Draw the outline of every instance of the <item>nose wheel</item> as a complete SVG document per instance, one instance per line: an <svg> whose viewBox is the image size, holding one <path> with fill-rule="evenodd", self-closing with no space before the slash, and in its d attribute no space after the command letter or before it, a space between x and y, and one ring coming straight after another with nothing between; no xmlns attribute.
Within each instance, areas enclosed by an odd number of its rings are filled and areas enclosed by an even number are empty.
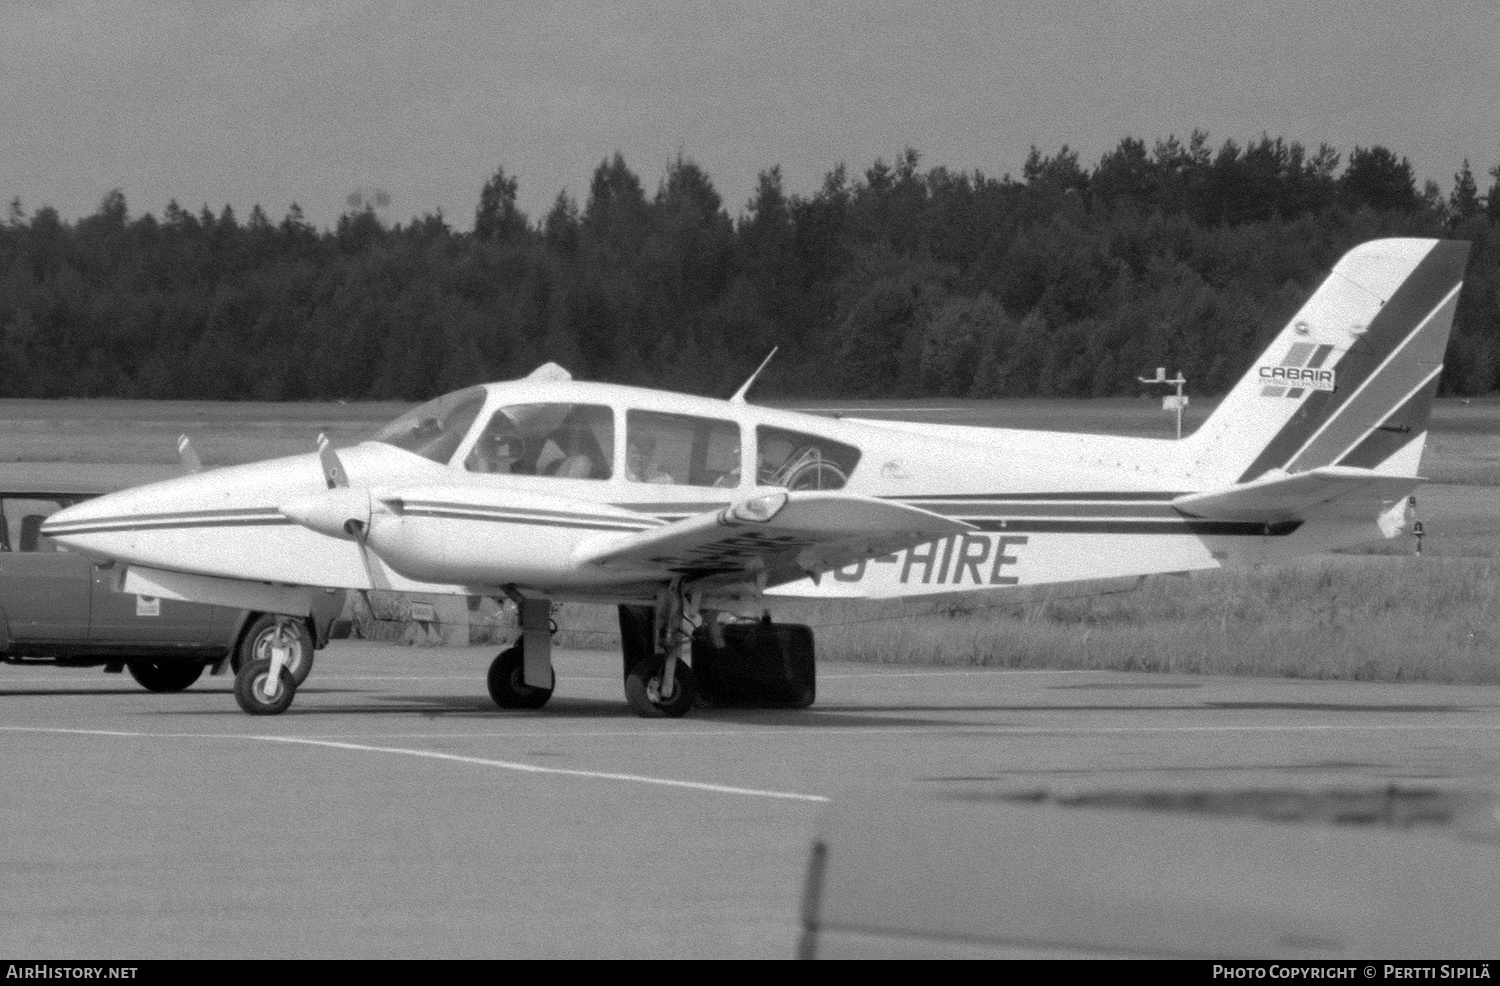
<svg viewBox="0 0 1500 986"><path fill-rule="evenodd" d="M287 641L294 639L291 629L292 619L276 614L273 634L270 638L266 656L243 662L236 673L234 691L237 702L245 713L253 715L275 715L284 712L291 704L297 688L297 681L292 663L292 653Z"/></svg>

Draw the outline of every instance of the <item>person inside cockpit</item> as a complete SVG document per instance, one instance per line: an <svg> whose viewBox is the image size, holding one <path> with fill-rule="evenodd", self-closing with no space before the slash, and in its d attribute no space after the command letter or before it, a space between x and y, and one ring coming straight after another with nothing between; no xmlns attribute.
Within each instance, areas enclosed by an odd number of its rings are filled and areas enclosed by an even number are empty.
<svg viewBox="0 0 1500 986"><path fill-rule="evenodd" d="M469 471L489 473L510 473L522 454L522 441L513 424L502 414L497 414L479 437L465 464Z"/></svg>

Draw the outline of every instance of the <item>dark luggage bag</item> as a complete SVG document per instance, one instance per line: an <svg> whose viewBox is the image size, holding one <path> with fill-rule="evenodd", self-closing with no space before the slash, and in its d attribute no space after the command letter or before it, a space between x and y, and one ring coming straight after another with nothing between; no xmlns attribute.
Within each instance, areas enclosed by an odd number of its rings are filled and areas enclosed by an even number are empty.
<svg viewBox="0 0 1500 986"><path fill-rule="evenodd" d="M710 705L731 707L804 708L813 704L816 695L814 640L812 631L808 626L758 621L724 624L719 627L725 647L714 647L709 626L701 627L694 633L691 650L691 662L701 700Z"/></svg>

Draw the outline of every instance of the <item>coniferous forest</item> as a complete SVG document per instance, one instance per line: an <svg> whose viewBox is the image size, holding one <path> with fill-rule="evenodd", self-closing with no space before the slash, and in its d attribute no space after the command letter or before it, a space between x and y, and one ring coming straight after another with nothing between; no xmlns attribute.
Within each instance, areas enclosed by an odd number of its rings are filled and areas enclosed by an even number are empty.
<svg viewBox="0 0 1500 986"><path fill-rule="evenodd" d="M580 377L728 396L775 345L781 350L758 384L758 395L1006 397L1138 394L1137 374L1160 365L1184 371L1197 395L1225 391L1348 247L1382 235L1449 236L1475 244L1442 383L1444 394L1480 395L1500 388L1500 165L1483 190L1464 161L1447 194L1433 181L1418 189L1410 162L1384 147L1313 151L1276 137L1214 147L1197 131L1186 142L1125 139L1090 168L1066 147L1050 157L1033 148L1018 179L924 167L916 149L852 175L840 164L812 195L789 194L776 167L762 172L752 200L731 210L701 167L679 156L651 193L618 153L598 166L582 202L562 191L544 217L520 212L515 175L478 176L473 232L456 232L441 214L388 224L370 207L352 208L329 230L313 228L295 205L283 219L169 205L162 216L132 214L121 191L108 192L96 212L70 224L47 206L30 213L16 200L0 228L0 397L107 397L302 400L422 399L474 382L519 376L551 359Z"/></svg>

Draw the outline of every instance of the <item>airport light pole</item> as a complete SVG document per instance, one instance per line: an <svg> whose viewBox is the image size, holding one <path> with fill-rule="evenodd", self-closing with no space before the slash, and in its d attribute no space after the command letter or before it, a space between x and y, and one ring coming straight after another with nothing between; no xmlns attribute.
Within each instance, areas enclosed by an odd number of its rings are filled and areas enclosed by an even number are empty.
<svg viewBox="0 0 1500 986"><path fill-rule="evenodd" d="M1158 366L1154 377L1137 377L1138 381L1144 385L1160 384L1165 385L1175 385L1176 391L1175 396L1168 395L1163 398L1164 409L1176 409L1176 436L1179 440L1182 436L1182 416L1183 408L1188 402L1183 390L1186 383L1186 379L1179 370L1175 378L1167 378L1165 374L1165 368Z"/></svg>

